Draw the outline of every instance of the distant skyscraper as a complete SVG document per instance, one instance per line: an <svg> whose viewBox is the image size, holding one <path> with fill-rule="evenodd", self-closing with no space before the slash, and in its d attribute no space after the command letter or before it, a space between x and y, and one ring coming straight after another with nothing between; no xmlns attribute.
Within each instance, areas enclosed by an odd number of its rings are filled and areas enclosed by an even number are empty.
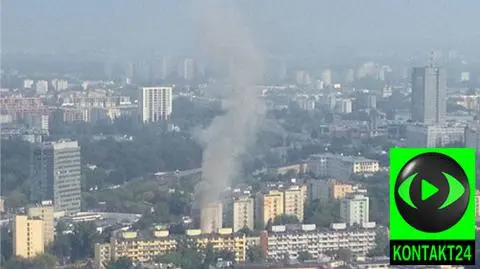
<svg viewBox="0 0 480 269"><path fill-rule="evenodd" d="M172 111L172 87L142 87L139 91L139 107L141 118L144 123L151 122L156 122L170 118Z"/></svg>
<svg viewBox="0 0 480 269"><path fill-rule="evenodd" d="M179 76L185 80L188 81L194 79L195 75L195 63L193 59L186 58L180 65L179 68Z"/></svg>
<svg viewBox="0 0 480 269"><path fill-rule="evenodd" d="M80 148L77 141L59 141L57 142L45 142L37 145L33 154L33 178L37 181L32 186L32 201L39 202L49 200L53 201L55 212L64 212L68 215L80 212L81 206L81 169Z"/></svg>
<svg viewBox="0 0 480 269"><path fill-rule="evenodd" d="M48 81L44 80L39 80L38 82L37 80L35 87L36 85L36 93L39 94L44 94L48 92Z"/></svg>
<svg viewBox="0 0 480 269"><path fill-rule="evenodd" d="M425 124L442 123L446 116L446 92L447 88L446 77L446 73L445 69L431 66L428 67L414 68L412 75L412 98L411 117L414 122L427 123Z"/></svg>

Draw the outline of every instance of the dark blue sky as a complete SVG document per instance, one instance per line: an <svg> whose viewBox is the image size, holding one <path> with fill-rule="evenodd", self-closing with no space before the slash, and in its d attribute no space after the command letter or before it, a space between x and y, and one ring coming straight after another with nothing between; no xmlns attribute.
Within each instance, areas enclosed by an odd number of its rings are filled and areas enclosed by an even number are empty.
<svg viewBox="0 0 480 269"><path fill-rule="evenodd" d="M313 53L341 46L364 48L408 48L442 46L480 47L480 18L478 14L480 7L480 1L476 0L279 0L238 0L238 6L243 12L257 42L262 44L264 49L275 52L288 53ZM103 47L124 51L152 48L169 53L191 53L197 46L197 23L192 15L201 11L192 9L188 2L199 0L2 0L1 13L1 26L2 48L33 48L37 50L48 50L87 49Z"/></svg>

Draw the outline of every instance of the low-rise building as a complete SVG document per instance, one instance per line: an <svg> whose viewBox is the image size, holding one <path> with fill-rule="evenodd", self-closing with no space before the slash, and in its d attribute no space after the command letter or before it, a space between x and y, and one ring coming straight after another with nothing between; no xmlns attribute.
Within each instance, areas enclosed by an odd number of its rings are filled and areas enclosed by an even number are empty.
<svg viewBox="0 0 480 269"><path fill-rule="evenodd" d="M335 154L328 154L318 154L310 156L308 167L310 172L319 177L330 177L342 180L349 180L353 175L372 174L377 172L381 169L377 160L368 159L360 156L346 156Z"/></svg>
<svg viewBox="0 0 480 269"><path fill-rule="evenodd" d="M283 260L287 257L291 259L297 258L300 251L307 251L315 260L321 254L342 249L348 249L357 254L364 255L375 247L375 238L376 234L375 227L375 223L365 223L358 227L349 227L343 222L338 224L332 224L331 229L319 229L313 224L288 226L283 225L277 226L272 226L271 231L265 231L261 236L261 245L267 255L267 259L279 261Z"/></svg>
<svg viewBox="0 0 480 269"><path fill-rule="evenodd" d="M168 230L152 230L148 232L121 230L116 232L109 243L101 244L96 244L94 252L95 262L98 268L105 268L104 264L111 260L116 260L121 257L127 257L138 263L149 263L154 261L159 256L175 250L180 242L184 242L186 240L190 240L200 248L204 248L208 245L212 246L214 250L219 250L230 251L234 253L236 262L243 262L246 258L246 238L244 234L237 233L233 233L231 228L222 228L217 233L203 234L200 229L195 229L187 230L185 235L170 235Z"/></svg>
<svg viewBox="0 0 480 269"><path fill-rule="evenodd" d="M454 143L464 143L465 139L465 126L459 125L442 125L434 124L430 125L422 124L416 124L407 126L406 137L406 146L411 147L442 147Z"/></svg>

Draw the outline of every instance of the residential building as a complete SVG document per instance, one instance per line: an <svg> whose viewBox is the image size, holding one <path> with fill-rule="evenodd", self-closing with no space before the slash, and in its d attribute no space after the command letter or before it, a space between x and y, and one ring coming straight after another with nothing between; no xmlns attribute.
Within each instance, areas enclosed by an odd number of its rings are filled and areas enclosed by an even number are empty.
<svg viewBox="0 0 480 269"><path fill-rule="evenodd" d="M340 216L342 221L350 225L360 225L364 223L369 223L369 197L364 194L360 193L352 193L343 198L340 202Z"/></svg>
<svg viewBox="0 0 480 269"><path fill-rule="evenodd" d="M254 230L254 199L245 195L234 200L233 205L233 231L236 232L245 227L251 230Z"/></svg>
<svg viewBox="0 0 480 269"><path fill-rule="evenodd" d="M377 160L368 159L360 156L346 156L335 154L328 154L319 154L311 155L308 165L309 171L319 177L329 177L341 180L349 180L353 175L372 174L377 172L381 169Z"/></svg>
<svg viewBox="0 0 480 269"><path fill-rule="evenodd" d="M459 143L463 144L465 140L465 126L461 125L435 125L416 124L407 126L406 135L406 145L409 147L442 147L454 143Z"/></svg>
<svg viewBox="0 0 480 269"><path fill-rule="evenodd" d="M48 81L44 80L38 80L35 85L35 89L37 94L46 94L48 91Z"/></svg>
<svg viewBox="0 0 480 269"><path fill-rule="evenodd" d="M215 233L219 231L223 226L223 205L220 203L209 203L202 207L200 215L200 228L202 232L206 234Z"/></svg>
<svg viewBox="0 0 480 269"><path fill-rule="evenodd" d="M330 229L318 229L315 224L308 224L293 226L272 226L271 231L266 231L262 234L260 239L261 245L269 260L280 261L284 260L286 255L292 259L297 258L300 251L307 251L315 260L321 254L342 249L348 249L358 255L363 255L367 253L375 247L375 240L376 232L374 223L367 223L362 226L356 227L348 227L345 223L333 224Z"/></svg>
<svg viewBox="0 0 480 269"><path fill-rule="evenodd" d="M277 216L284 214L284 192L277 190L271 190L266 193L261 193L257 194L256 201L256 214L257 218L262 224L264 227L269 221L273 221Z"/></svg>
<svg viewBox="0 0 480 269"><path fill-rule="evenodd" d="M217 251L225 250L234 252L236 262L243 262L246 258L246 238L244 234L232 233L232 228L224 228L215 233L204 235L201 230L195 229L187 230L185 235L175 236L169 234L168 230L154 230L145 232L135 231L120 231L116 232L110 243L95 245L94 256L95 262L98 268L105 268L104 263L112 260L116 260L121 257L127 257L138 263L149 263L154 262L157 257L175 249L179 242L191 242L202 248L210 244Z"/></svg>
<svg viewBox="0 0 480 269"><path fill-rule="evenodd" d="M284 214L296 216L299 221L303 223L304 217L304 206L306 202L307 198L307 185L294 185L284 190Z"/></svg>
<svg viewBox="0 0 480 269"><path fill-rule="evenodd" d="M477 154L479 154L480 152L480 123L476 122L476 123L471 125L466 128L465 133L465 147L468 148L473 148L477 149Z"/></svg>
<svg viewBox="0 0 480 269"><path fill-rule="evenodd" d="M54 207L52 201L42 201L42 203L32 206L28 208L27 215L32 218L37 218L43 220L43 228L44 242L46 246L53 242L54 238L54 232L55 228L54 219Z"/></svg>
<svg viewBox="0 0 480 269"><path fill-rule="evenodd" d="M144 123L162 121L170 118L172 111L172 87L166 87L160 86L158 87L143 87L139 89L140 94L139 99L139 109L141 118Z"/></svg>
<svg viewBox="0 0 480 269"><path fill-rule="evenodd" d="M414 122L429 124L442 124L446 117L447 83L445 68L431 66L414 68L412 74L412 92L411 117Z"/></svg>
<svg viewBox="0 0 480 269"><path fill-rule="evenodd" d="M342 99L338 99L336 100L335 109L337 113L346 114L352 113L352 101L353 100L344 98Z"/></svg>
<svg viewBox="0 0 480 269"><path fill-rule="evenodd" d="M80 148L77 141L65 141L61 140L56 142L45 142L37 144L34 149L33 156L33 177L35 182L32 186L32 201L39 202L47 200L53 201L55 212L65 212L66 216L80 212L81 206L81 171Z"/></svg>
<svg viewBox="0 0 480 269"><path fill-rule="evenodd" d="M44 233L43 235L44 228L42 220L37 218L31 218L27 216L23 215L16 215L14 219L13 234L13 252L14 256L18 256L26 259L33 258L38 255L42 254L44 251Z"/></svg>

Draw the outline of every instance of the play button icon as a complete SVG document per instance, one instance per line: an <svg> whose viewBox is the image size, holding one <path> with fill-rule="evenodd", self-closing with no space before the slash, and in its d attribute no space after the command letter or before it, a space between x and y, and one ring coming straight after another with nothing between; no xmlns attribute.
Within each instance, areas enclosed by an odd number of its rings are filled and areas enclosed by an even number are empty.
<svg viewBox="0 0 480 269"><path fill-rule="evenodd" d="M418 155L407 162L398 173L394 188L395 188L395 204L400 214L406 222L418 230L431 233L444 231L455 225L465 212L469 201L469 182L464 170L455 160L448 156L443 154L432 152Z"/></svg>
<svg viewBox="0 0 480 269"><path fill-rule="evenodd" d="M428 199L437 193L438 193L439 189L435 186L429 182L427 180L423 179L421 185L421 197L422 201L424 201Z"/></svg>

